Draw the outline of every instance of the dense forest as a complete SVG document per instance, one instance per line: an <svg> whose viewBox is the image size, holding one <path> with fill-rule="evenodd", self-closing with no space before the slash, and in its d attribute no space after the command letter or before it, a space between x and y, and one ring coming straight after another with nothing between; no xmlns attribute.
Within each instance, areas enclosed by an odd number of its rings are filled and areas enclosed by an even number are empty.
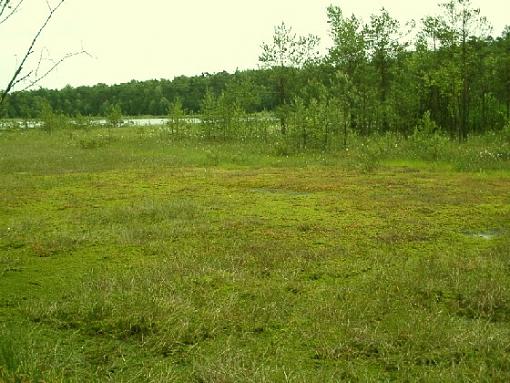
<svg viewBox="0 0 510 383"><path fill-rule="evenodd" d="M296 119L312 127L320 127L316 135L327 138L329 130L347 130L363 134L390 132L409 134L418 126L441 131L462 141L468 135L501 129L510 118L510 26L499 36L494 37L488 21L466 0L454 0L439 5L439 16L427 16L418 22L402 25L383 8L366 22L353 15L347 17L338 6L331 6L326 10L332 44L325 55L318 54L319 39L314 35L298 36L283 23L275 28L273 41L261 45L260 69L210 74L206 73L192 77L180 76L170 80L133 81L110 86L101 83L94 86L66 87L60 90L41 89L12 93L2 107L2 116L13 118L37 118L46 108L70 116L103 116L116 107L125 115L166 115L176 113L211 115L211 110L220 110L220 116L267 111L278 117L282 134L291 129Z"/></svg>

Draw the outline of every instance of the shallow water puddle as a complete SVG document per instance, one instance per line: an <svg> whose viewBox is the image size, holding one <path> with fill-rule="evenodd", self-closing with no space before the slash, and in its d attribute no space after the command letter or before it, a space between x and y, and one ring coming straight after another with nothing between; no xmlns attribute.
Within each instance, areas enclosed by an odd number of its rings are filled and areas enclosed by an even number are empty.
<svg viewBox="0 0 510 383"><path fill-rule="evenodd" d="M502 235L501 231L497 230L493 229L495 230L475 231L470 231L463 233L466 235L470 237L478 238L486 240L492 240L497 238Z"/></svg>

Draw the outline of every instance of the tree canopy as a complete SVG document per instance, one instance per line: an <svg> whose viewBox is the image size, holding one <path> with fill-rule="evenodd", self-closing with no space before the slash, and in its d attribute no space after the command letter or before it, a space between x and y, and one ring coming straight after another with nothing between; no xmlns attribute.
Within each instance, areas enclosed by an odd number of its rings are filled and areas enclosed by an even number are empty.
<svg viewBox="0 0 510 383"><path fill-rule="evenodd" d="M221 100L222 105L233 105L244 112L275 111L284 126L293 108L321 106L326 114L336 113L336 124L363 134L392 131L410 135L425 115L445 133L463 140L468 134L500 129L510 117L510 26L500 36L492 37L489 23L468 0L452 0L439 4L440 16L424 16L410 33L383 8L365 21L355 15L346 16L338 6L330 6L326 13L332 43L324 57L318 54L318 38L312 35L298 36L284 23L275 27L273 40L261 45L260 68L232 73L223 72L193 76L179 76L171 80L132 81L124 84L68 87L59 90L41 89L13 93L5 101L3 116L29 118L38 117L47 102L53 110L69 115L104 116L117 104L126 115L167 115L173 107L191 113L203 113L205 104L210 110L211 100Z"/></svg>

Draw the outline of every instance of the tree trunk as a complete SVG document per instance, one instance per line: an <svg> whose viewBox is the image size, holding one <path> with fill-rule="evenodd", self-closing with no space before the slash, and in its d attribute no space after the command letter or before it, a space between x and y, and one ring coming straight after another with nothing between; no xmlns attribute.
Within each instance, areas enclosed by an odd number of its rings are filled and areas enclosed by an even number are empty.
<svg viewBox="0 0 510 383"><path fill-rule="evenodd" d="M281 68L281 72L279 77L278 90L279 102L281 110L280 119L280 126L281 134L284 135L286 134L287 121L287 117L286 102L287 96L286 85L283 70L284 72L284 68Z"/></svg>

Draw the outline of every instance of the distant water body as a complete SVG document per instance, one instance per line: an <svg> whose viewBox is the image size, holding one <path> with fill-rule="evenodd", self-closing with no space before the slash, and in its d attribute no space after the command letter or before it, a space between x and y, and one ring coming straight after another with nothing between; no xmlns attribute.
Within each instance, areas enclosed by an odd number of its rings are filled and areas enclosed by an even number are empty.
<svg viewBox="0 0 510 383"><path fill-rule="evenodd" d="M166 125L170 119L167 118L123 118L121 125L124 126L153 126ZM42 124L39 120L35 119L36 120L10 120L0 121L0 129L5 129L18 127L19 128L36 128L41 126ZM196 124L201 123L201 119L196 117L188 117L183 119L185 123ZM105 119L92 119L91 122L93 124L101 125L105 125L109 122ZM73 122L72 118L70 122Z"/></svg>

